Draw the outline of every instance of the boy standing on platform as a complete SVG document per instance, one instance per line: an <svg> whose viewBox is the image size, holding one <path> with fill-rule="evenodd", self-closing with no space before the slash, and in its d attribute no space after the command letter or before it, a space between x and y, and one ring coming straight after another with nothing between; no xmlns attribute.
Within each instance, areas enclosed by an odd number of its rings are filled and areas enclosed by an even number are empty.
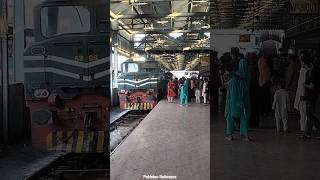
<svg viewBox="0 0 320 180"><path fill-rule="evenodd" d="M287 91L285 89L286 84L285 81L282 81L281 80L279 89L275 92L274 97L272 108L275 112L276 126L278 134L280 132L281 124L281 120L283 124L283 131L286 133L288 129L288 111L290 110L290 106L289 95Z"/></svg>

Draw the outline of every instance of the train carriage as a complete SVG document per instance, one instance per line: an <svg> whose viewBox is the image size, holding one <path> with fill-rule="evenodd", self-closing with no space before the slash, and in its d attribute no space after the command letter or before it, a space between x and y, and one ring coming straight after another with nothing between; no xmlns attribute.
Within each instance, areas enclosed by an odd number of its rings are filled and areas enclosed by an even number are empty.
<svg viewBox="0 0 320 180"><path fill-rule="evenodd" d="M32 136L32 145L36 148L80 153L87 152L106 152L108 149L108 138L109 108L110 104L109 99L109 60L110 46L108 41L109 31L109 20L106 15L106 11L108 6L106 2L102 0L46 0L34 8L34 36L35 42L30 44L25 50L24 57L25 88L27 105L30 107Z"/></svg>

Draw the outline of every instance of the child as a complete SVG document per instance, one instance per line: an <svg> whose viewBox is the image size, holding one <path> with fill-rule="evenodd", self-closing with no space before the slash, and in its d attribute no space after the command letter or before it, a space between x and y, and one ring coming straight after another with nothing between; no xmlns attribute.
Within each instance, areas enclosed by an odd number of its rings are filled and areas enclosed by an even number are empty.
<svg viewBox="0 0 320 180"><path fill-rule="evenodd" d="M169 81L167 85L167 95L168 101L169 103L173 103L173 99L176 95L175 90L175 85L174 83L170 78Z"/></svg>
<svg viewBox="0 0 320 180"><path fill-rule="evenodd" d="M209 92L208 87L208 79L206 78L204 78L204 82L202 90L202 95L204 99L204 104L207 104L207 96Z"/></svg>
<svg viewBox="0 0 320 180"><path fill-rule="evenodd" d="M280 132L281 120L283 124L283 129L285 133L287 132L288 128L288 112L290 107L289 96L288 92L285 90L285 86L286 84L284 80L280 81L280 85L279 89L275 92L274 97L272 108L275 112L276 126L278 134Z"/></svg>

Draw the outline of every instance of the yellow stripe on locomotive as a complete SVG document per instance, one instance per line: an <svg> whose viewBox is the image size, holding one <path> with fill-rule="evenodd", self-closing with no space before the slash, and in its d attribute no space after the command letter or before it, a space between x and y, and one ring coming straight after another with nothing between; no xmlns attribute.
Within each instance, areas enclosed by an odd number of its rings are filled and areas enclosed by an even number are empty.
<svg viewBox="0 0 320 180"><path fill-rule="evenodd" d="M106 131L55 131L57 132L52 132L47 135L47 149L50 151L60 151L65 152L82 153L86 153L107 152L108 147L107 146L108 142L107 144L106 135L107 137Z"/></svg>
<svg viewBox="0 0 320 180"><path fill-rule="evenodd" d="M151 110L153 107L154 106L150 103L125 103L125 106L124 104L125 109L134 110Z"/></svg>

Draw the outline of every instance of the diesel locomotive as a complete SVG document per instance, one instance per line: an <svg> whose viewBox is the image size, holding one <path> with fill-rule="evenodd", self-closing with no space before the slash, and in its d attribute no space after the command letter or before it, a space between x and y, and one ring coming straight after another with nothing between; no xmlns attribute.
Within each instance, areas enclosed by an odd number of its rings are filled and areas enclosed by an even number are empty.
<svg viewBox="0 0 320 180"><path fill-rule="evenodd" d="M34 42L27 47L24 54L25 93L27 104L30 108L32 137L32 145L36 148L58 151L81 153L104 152L108 150L108 133L110 98L110 84L109 61L110 47L108 38L110 35L109 30L110 22L107 14L109 6L105 0L47 0L34 7Z"/></svg>
<svg viewBox="0 0 320 180"><path fill-rule="evenodd" d="M118 78L118 93L120 104L120 108L124 109L137 110L150 110L154 108L158 102L164 95L166 91L166 87L168 76L160 70L159 62L155 61L143 61L145 62L134 61L130 59L125 62L121 64L121 74Z"/></svg>

